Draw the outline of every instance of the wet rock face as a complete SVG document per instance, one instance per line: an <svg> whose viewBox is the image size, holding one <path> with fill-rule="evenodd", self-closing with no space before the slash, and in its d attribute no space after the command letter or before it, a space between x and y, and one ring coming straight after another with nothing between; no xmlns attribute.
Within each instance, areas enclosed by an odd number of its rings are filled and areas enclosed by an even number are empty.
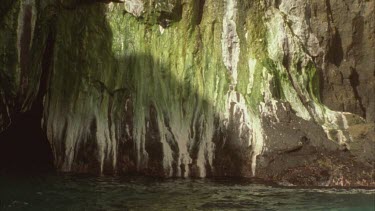
<svg viewBox="0 0 375 211"><path fill-rule="evenodd" d="M333 110L345 111L357 114L363 117L373 123L375 118L374 111L375 107L373 95L374 95L374 68L375 64L374 35L375 29L374 22L375 18L373 1L341 1L329 0L309 3L303 0L295 1L282 0L274 3L283 13L300 18L304 17L304 24L299 24L293 17L290 24L292 28L296 27L299 32L295 33L303 40L313 40L313 42L307 42L306 46L314 58L317 67L321 69L320 75L321 79L321 99L323 103ZM314 49L308 48L315 45Z"/></svg>
<svg viewBox="0 0 375 211"><path fill-rule="evenodd" d="M172 23L180 20L182 15L182 4L181 0L167 0L169 1L163 0L128 0L124 2L126 11L138 18L142 21L149 24L158 24L165 28L169 26Z"/></svg>
<svg viewBox="0 0 375 211"><path fill-rule="evenodd" d="M328 140L321 128L314 123L302 120L294 115L288 108L287 112L278 115L280 121L276 122L271 119L265 120L264 130L268 137L265 143L265 148L263 154L258 158L257 175L260 177L270 181L276 181L280 184L290 186L296 185L301 186L373 186L372 182L374 175L372 171L374 163L374 152L371 146L375 142L368 139L375 130L367 125L360 125L352 126L356 129L349 129L356 132L351 134L355 141L344 146L340 146ZM358 147L370 147L365 150L364 148L358 149Z"/></svg>
<svg viewBox="0 0 375 211"><path fill-rule="evenodd" d="M16 117L37 108L42 110L36 122L41 124L40 137L47 137L52 149L54 166L58 171L115 174L141 174L169 177L239 176L256 177L289 185L352 186L373 186L374 146L374 67L374 62L373 1L344 2L332 1L311 2L302 0L255 1L235 0L166 1L161 0L92 1L5 1L0 18L0 99L0 134L7 134L15 130L12 124Z"/></svg>
<svg viewBox="0 0 375 211"><path fill-rule="evenodd" d="M323 103L332 109L351 112L360 115L370 122L375 122L375 98L373 97L375 92L375 77L374 73L375 61L375 34L375 28L374 1L342 1L330 0L328 1L314 2L306 8L309 12L310 23L311 31L319 38L319 42L323 52L316 58L317 64L322 68L322 99Z"/></svg>

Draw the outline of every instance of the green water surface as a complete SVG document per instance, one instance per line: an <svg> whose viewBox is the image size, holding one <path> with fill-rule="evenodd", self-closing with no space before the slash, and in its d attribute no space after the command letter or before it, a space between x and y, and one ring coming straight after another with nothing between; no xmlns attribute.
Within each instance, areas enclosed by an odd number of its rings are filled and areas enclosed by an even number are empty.
<svg viewBox="0 0 375 211"><path fill-rule="evenodd" d="M141 177L97 177L77 175L46 175L22 177L14 176L0 176L0 210L106 210L371 210L375 210L375 190L353 189L322 189L288 188L278 187L248 180L228 179L161 179Z"/></svg>

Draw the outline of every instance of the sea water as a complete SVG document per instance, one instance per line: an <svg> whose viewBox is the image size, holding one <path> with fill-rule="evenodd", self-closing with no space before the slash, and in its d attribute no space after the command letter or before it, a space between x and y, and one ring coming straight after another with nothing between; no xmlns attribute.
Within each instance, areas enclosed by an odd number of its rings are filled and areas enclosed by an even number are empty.
<svg viewBox="0 0 375 211"><path fill-rule="evenodd" d="M32 176L0 176L0 210L34 210L39 211L46 210L50 211L63 210L364 210L375 211L375 189L364 189L312 188L282 187L251 180L229 178L221 179L166 179L146 177L96 177L84 175L36 175Z"/></svg>

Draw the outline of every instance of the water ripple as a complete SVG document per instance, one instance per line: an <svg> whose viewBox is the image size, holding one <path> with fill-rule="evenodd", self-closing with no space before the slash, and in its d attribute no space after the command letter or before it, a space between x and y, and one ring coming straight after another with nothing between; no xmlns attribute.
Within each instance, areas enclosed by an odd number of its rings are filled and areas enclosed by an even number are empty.
<svg viewBox="0 0 375 211"><path fill-rule="evenodd" d="M0 210L56 210L365 210L374 211L375 195L375 190L357 189L321 189L317 188L311 189L273 187L267 184L261 184L246 180L223 179L219 180L201 179L165 179L141 177L94 177L78 175L45 175L37 177L24 177L18 178L0 177Z"/></svg>

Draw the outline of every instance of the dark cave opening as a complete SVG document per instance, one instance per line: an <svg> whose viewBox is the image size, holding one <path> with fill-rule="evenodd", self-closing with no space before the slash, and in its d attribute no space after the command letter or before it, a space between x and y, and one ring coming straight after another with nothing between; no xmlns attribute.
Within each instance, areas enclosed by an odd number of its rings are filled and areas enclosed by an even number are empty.
<svg viewBox="0 0 375 211"><path fill-rule="evenodd" d="M46 135L41 126L40 115L36 109L32 109L29 111L15 115L9 128L0 134L0 172L11 173L31 172L35 173L40 172L47 172L53 170L53 157L51 148Z"/></svg>
<svg viewBox="0 0 375 211"><path fill-rule="evenodd" d="M53 60L54 40L54 35L51 29L47 38L46 47L43 52L41 73L38 91L30 109L24 112L17 112L11 116L11 123L7 129L0 133L0 173L42 173L54 171L54 159L51 147L44 129L42 125L43 109L44 111L43 99L46 94ZM21 54L27 56L24 61L29 59L29 56L22 51L26 51L30 50L21 47ZM23 65L23 72L27 71L27 66ZM28 45L28 43L22 43L22 45Z"/></svg>

